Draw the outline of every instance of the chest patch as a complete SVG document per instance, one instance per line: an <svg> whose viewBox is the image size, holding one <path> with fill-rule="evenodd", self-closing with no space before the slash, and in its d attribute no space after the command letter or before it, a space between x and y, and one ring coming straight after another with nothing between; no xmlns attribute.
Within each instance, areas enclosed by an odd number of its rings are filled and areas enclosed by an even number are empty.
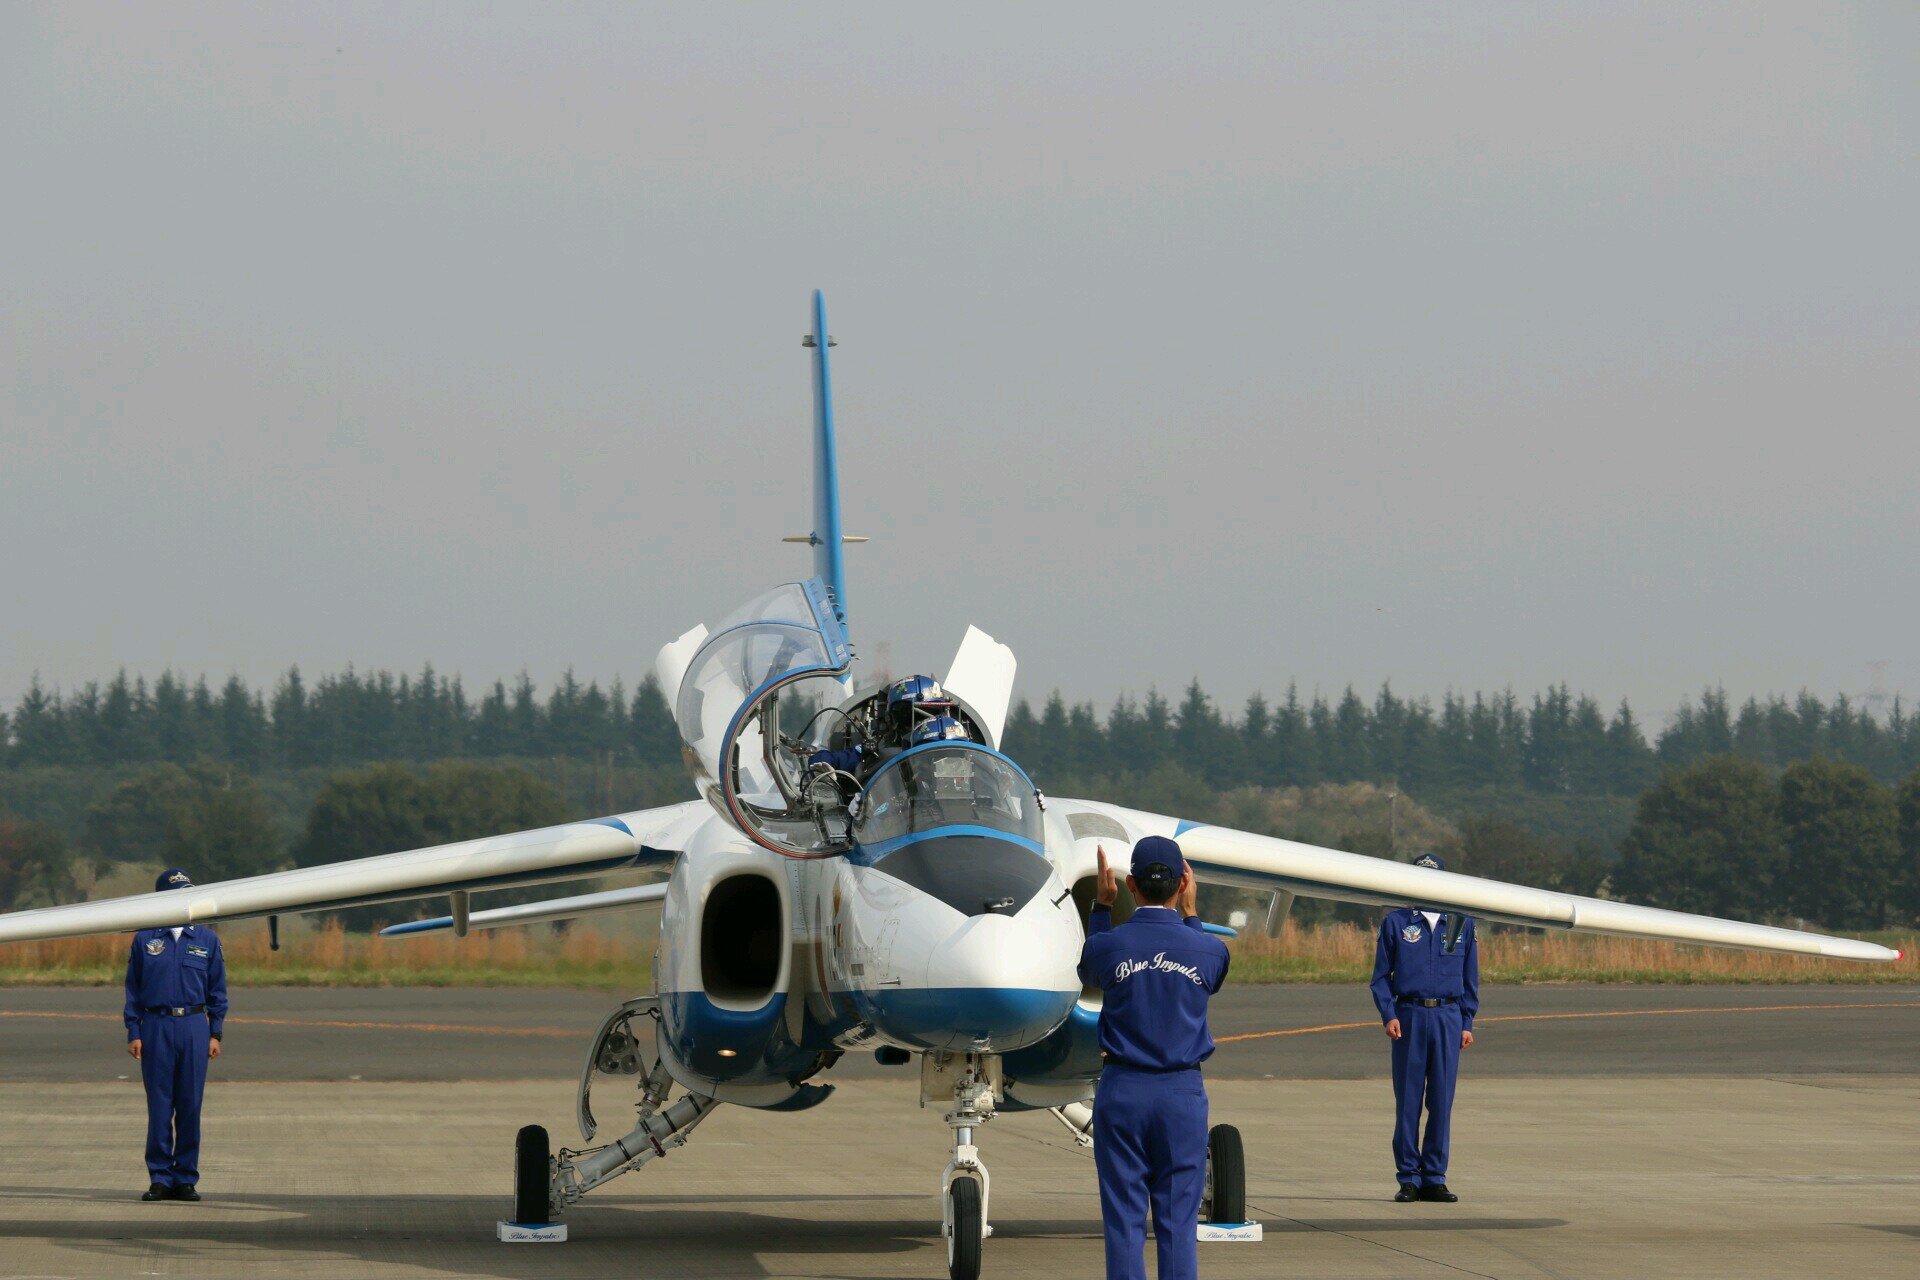
<svg viewBox="0 0 1920 1280"><path fill-rule="evenodd" d="M187 949L189 955L200 958L207 958L210 954L210 948L199 946L189 946Z"/></svg>
<svg viewBox="0 0 1920 1280"><path fill-rule="evenodd" d="M1402 929L1401 936L1407 943L1418 943L1423 936L1423 929L1417 924L1410 924Z"/></svg>
<svg viewBox="0 0 1920 1280"><path fill-rule="evenodd" d="M164 938L155 938L148 941L145 945L146 953L150 956L158 956L162 954L167 946Z"/></svg>

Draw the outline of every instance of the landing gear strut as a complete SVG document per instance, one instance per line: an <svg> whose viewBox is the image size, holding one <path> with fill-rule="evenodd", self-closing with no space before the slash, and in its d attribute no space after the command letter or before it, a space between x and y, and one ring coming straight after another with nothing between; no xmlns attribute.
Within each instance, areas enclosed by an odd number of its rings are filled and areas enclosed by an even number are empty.
<svg viewBox="0 0 1920 1280"><path fill-rule="evenodd" d="M523 1227L555 1226L556 1234L545 1238L564 1239L564 1229L554 1224L557 1216L595 1187L684 1145L691 1131L720 1105L713 1097L690 1093L668 1103L673 1082L655 1045L654 1029L644 1025L647 1019L659 1019L657 997L644 997L628 1002L607 1019L589 1051L578 1098L581 1133L590 1141L599 1126L591 1111L590 1093L595 1073L638 1078L637 1124L627 1135L599 1147L550 1153L549 1134L540 1126L525 1126L516 1137L514 1223Z"/></svg>
<svg viewBox="0 0 1920 1280"><path fill-rule="evenodd" d="M943 1234L947 1244L950 1280L979 1280L984 1240L993 1233L987 1221L990 1180L975 1143L975 1128L993 1119L1000 1082L1000 1061L997 1056L968 1053L930 1052L923 1058L922 1101L931 1100L937 1090L949 1090L954 1105L944 1118L954 1134L952 1152L942 1178Z"/></svg>

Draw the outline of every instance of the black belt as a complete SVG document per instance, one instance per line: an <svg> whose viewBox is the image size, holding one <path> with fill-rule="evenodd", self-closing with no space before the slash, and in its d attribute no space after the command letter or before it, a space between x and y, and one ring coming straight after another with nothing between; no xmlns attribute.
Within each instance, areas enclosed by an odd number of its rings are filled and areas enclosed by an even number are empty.
<svg viewBox="0 0 1920 1280"><path fill-rule="evenodd" d="M152 1006L143 1008L145 1013L175 1017L180 1017L196 1015L206 1012L206 1005L196 1005L184 1007Z"/></svg>
<svg viewBox="0 0 1920 1280"><path fill-rule="evenodd" d="M1446 1005L1456 1004L1460 1001L1458 997L1432 998L1422 998L1402 997L1397 1000L1400 1003L1428 1008L1434 1008Z"/></svg>

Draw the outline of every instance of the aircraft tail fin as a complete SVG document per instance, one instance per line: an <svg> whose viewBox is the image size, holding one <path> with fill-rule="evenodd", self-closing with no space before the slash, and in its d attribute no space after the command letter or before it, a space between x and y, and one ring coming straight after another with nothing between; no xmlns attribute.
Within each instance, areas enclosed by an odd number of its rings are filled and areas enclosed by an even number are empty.
<svg viewBox="0 0 1920 1280"><path fill-rule="evenodd" d="M814 549L814 575L822 580L832 593L834 608L843 626L847 620L847 598L844 569L844 536L842 531L828 350L835 344L828 330L823 294L816 289L812 302L812 333L802 341L812 350L814 429L814 459L813 528L806 539Z"/></svg>

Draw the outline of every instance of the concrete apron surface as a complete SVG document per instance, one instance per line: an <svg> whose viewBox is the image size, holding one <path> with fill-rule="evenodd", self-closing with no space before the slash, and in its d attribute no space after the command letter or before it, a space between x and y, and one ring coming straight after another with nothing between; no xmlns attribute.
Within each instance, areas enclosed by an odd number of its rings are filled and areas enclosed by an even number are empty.
<svg viewBox="0 0 1920 1280"><path fill-rule="evenodd" d="M715 1276L944 1277L936 1190L948 1139L937 1109L919 1109L912 1081L849 1083L813 1112L772 1116L725 1107L696 1132L689 1147L609 1185L567 1215L573 1239L562 1245L499 1244L493 1223L507 1214L513 1134L522 1123L545 1123L559 1143L572 1138L572 1083L559 1080L438 1083L213 1083L207 1099L201 1204L141 1204L144 1113L139 1084L0 1084L0 1277ZM1264 1243L1203 1245L1202 1274L1213 1277L1896 1277L1920 1274L1920 1076L1820 1077L1466 1078L1455 1113L1454 1206L1391 1204L1390 1087L1383 1081L1224 1080L1212 1084L1214 1120L1239 1124L1247 1140L1251 1209L1267 1227ZM1092 1161L1048 1114L1003 1115L979 1134L993 1179L986 1276L1097 1276L1102 1256Z"/></svg>

